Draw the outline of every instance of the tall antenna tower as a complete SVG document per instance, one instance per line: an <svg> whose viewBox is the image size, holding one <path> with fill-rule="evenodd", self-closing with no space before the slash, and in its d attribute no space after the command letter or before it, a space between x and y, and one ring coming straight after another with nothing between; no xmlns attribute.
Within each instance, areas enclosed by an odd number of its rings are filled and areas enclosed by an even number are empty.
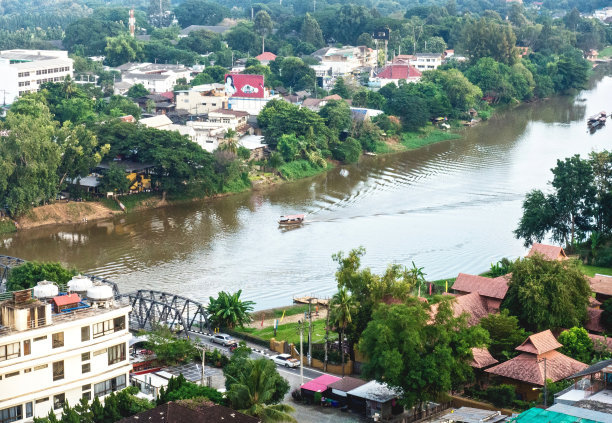
<svg viewBox="0 0 612 423"><path fill-rule="evenodd" d="M131 37L134 38L135 36L135 24L134 9L131 9L129 12L129 29Z"/></svg>

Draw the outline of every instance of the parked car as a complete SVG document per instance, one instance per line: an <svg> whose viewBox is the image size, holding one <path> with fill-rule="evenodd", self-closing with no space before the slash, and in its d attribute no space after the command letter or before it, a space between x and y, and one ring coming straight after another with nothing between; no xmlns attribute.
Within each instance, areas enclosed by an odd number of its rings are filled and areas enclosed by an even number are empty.
<svg viewBox="0 0 612 423"><path fill-rule="evenodd" d="M298 359L292 358L290 354L281 354L271 357L271 358L276 364L281 365L285 367L291 368L295 368L300 366L300 363Z"/></svg>
<svg viewBox="0 0 612 423"><path fill-rule="evenodd" d="M220 344L224 346L229 346L235 344L237 344L237 341L231 338L231 336L227 334L215 334L210 340L214 343Z"/></svg>

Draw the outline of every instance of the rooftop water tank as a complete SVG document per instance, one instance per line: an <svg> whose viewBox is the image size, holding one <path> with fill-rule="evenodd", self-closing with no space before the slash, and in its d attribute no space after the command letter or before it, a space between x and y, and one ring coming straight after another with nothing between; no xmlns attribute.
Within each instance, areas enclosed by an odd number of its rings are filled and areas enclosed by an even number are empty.
<svg viewBox="0 0 612 423"><path fill-rule="evenodd" d="M34 297L42 300L46 299L50 299L59 295L59 289L55 282L47 281L40 281L33 289L33 293Z"/></svg>
<svg viewBox="0 0 612 423"><path fill-rule="evenodd" d="M73 277L67 284L69 291L85 295L89 289L93 286L93 282L87 277L79 274Z"/></svg>
<svg viewBox="0 0 612 423"><path fill-rule="evenodd" d="M95 284L88 289L87 290L87 298L91 301L105 301L112 300L114 296L113 289L110 285L101 283L99 284Z"/></svg>

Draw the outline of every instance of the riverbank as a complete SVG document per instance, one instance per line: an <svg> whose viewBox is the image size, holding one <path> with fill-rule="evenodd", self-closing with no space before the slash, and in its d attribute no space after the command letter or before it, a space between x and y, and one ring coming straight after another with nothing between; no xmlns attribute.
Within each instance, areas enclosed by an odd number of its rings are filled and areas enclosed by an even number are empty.
<svg viewBox="0 0 612 423"><path fill-rule="evenodd" d="M75 224L112 218L123 213L129 213L204 200L209 200L248 191L265 189L276 185L308 178L327 172L336 167L338 163L328 162L326 167L317 167L304 160L300 160L283 164L276 173L260 171L254 171L249 175L250 187L244 185L225 192L206 197L182 195L164 200L159 193L141 193L118 197L126 209L122 211L115 199L103 198L98 201L68 202L59 202L34 208L25 215L15 220L6 219L0 222L0 234L12 233L16 230L27 230L45 226ZM419 132L403 133L399 136L388 137L377 145L375 155L387 155L416 150L432 144L462 138L459 134L441 130L430 125Z"/></svg>

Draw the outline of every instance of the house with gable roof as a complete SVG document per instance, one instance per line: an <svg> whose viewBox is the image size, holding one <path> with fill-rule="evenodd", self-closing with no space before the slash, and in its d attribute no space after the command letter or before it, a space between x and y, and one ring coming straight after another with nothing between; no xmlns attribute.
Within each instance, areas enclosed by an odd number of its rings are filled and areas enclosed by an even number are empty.
<svg viewBox="0 0 612 423"><path fill-rule="evenodd" d="M460 273L452 286L453 291L459 295L464 295L473 293L477 293L484 298L488 312L493 313L499 312L502 302L505 297L508 290L508 283L510 278L510 274L494 278L489 278L481 276Z"/></svg>
<svg viewBox="0 0 612 423"><path fill-rule="evenodd" d="M569 377L587 368L588 366L557 351L563 345L558 342L550 330L530 335L521 345L514 349L521 353L512 359L485 370L489 374L500 377L506 383L516 386L516 390L523 400L531 401L537 399L546 380L558 381Z"/></svg>
<svg viewBox="0 0 612 423"><path fill-rule="evenodd" d="M527 257L531 257L537 254L542 255L545 259L550 260L556 260L560 261L568 259L567 255L562 247L543 244L538 243L534 243L531 249L527 255Z"/></svg>

